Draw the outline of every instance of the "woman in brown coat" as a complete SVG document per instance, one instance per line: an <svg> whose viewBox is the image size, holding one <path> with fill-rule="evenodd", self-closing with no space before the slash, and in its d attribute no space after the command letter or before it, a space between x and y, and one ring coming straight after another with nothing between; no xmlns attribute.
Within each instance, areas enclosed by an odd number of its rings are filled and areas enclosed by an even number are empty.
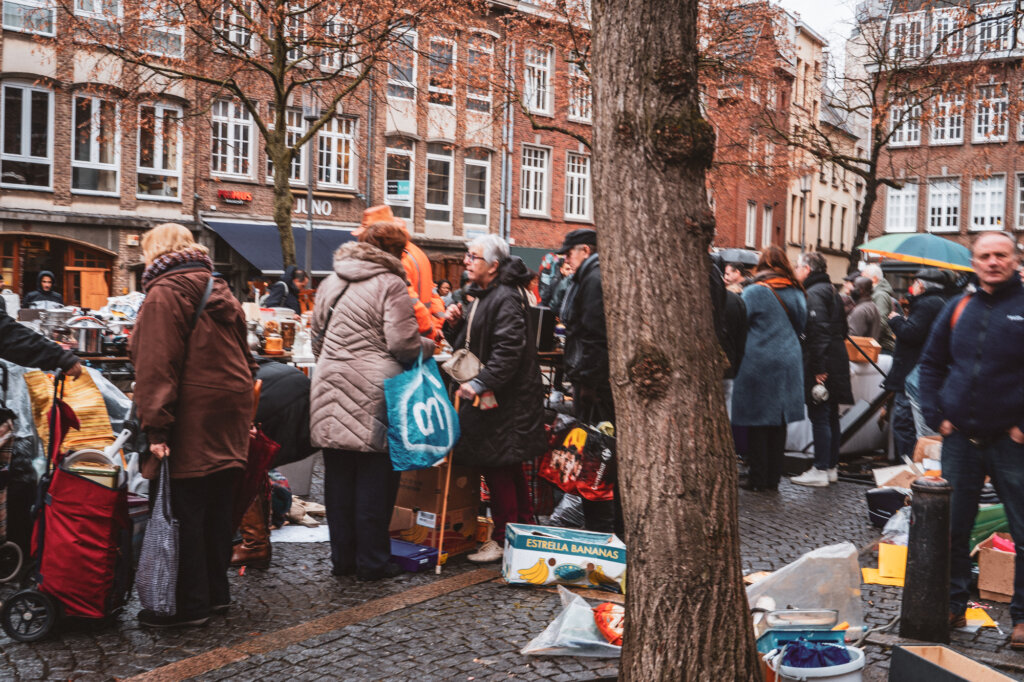
<svg viewBox="0 0 1024 682"><path fill-rule="evenodd" d="M374 223L361 234L358 242L345 244L334 254L334 272L318 288L312 323L315 353L318 359L312 384L310 407L312 444L324 448L325 476L325 503L331 543L332 574L339 575L355 574L363 581L395 576L402 571L390 561L389 522L397 490L398 472L393 472L387 446L387 416L383 381L400 373L422 353L433 353L434 342L420 336L400 259L408 237L404 228L394 223ZM315 341L323 330L322 344Z"/></svg>
<svg viewBox="0 0 1024 682"><path fill-rule="evenodd" d="M136 371L135 406L150 447L140 462L143 475L154 480L159 473L158 460L169 457L172 512L179 524L179 563L176 616L160 616L146 609L139 613L140 624L153 628L205 624L211 613L224 613L230 601L226 572L231 553L233 490L243 471L247 457L256 365L247 347L244 314L223 280L212 276L212 263L204 246L196 244L186 227L170 223L157 226L144 236L142 244L146 268L142 278L146 297L131 339L130 353Z"/></svg>

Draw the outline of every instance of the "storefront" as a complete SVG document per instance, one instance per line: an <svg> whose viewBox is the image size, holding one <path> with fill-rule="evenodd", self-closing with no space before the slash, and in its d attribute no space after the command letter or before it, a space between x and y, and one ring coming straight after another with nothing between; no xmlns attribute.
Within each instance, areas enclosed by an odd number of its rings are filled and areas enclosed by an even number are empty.
<svg viewBox="0 0 1024 682"><path fill-rule="evenodd" d="M39 274L45 270L54 274L54 290L61 292L66 304L96 309L103 306L111 294L113 265L117 254L98 247L43 234L16 234L2 233L0 237L0 269L6 286L22 296L36 289Z"/></svg>

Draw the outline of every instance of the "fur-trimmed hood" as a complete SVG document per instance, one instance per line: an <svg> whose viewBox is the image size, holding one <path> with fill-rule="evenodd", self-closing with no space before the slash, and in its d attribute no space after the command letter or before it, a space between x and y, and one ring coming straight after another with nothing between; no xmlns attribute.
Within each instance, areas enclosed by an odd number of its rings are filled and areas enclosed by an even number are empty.
<svg viewBox="0 0 1024 682"><path fill-rule="evenodd" d="M400 260L378 248L365 242L347 242L337 249L334 255L333 265L334 271L341 279L351 282L364 280L381 274L388 273L394 274L405 280L406 276L405 270Z"/></svg>

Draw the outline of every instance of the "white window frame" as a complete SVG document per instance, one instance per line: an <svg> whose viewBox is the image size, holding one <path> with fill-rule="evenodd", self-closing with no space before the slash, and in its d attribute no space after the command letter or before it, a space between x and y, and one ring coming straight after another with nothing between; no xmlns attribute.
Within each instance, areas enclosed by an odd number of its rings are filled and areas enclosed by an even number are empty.
<svg viewBox="0 0 1024 682"><path fill-rule="evenodd" d="M886 195L885 233L912 233L917 232L918 196L918 184L914 181L906 180L902 189L897 189L886 186Z"/></svg>
<svg viewBox="0 0 1024 682"><path fill-rule="evenodd" d="M523 144L520 160L520 188L519 211L521 216L541 217L546 218L550 217L551 173L551 163L552 151L550 147ZM527 163L528 155L532 155L531 162ZM537 160L542 163L531 163Z"/></svg>
<svg viewBox="0 0 1024 682"><path fill-rule="evenodd" d="M524 95L527 109L530 113L546 116L553 116L554 104L554 94L552 84L554 52L552 47L545 45L527 45L524 50L523 60L524 70Z"/></svg>
<svg viewBox="0 0 1024 682"><path fill-rule="evenodd" d="M117 102L87 93L80 93L72 96L71 137L71 194L77 194L99 196L120 196L120 168L121 164L120 133L120 108ZM106 163L97 162L100 146L99 133L102 103L106 101L114 105L113 120L114 127L113 152L113 161ZM79 99L90 99L89 150L89 160L83 161L75 158L77 132L75 120ZM114 172L114 192L84 189L74 187L74 168L89 170Z"/></svg>
<svg viewBox="0 0 1024 682"><path fill-rule="evenodd" d="M430 104L451 108L455 108L455 89L458 47L452 39L441 36L431 36L429 40L428 65L428 100ZM435 66L441 63L434 58L434 45L445 46L450 52L450 62L447 63L446 73L448 86L434 84L434 74Z"/></svg>
<svg viewBox="0 0 1024 682"><path fill-rule="evenodd" d="M401 215L396 211L395 216L411 221L414 215L416 176L415 151L415 141L408 141L409 149L387 145L385 151L385 167L384 178L385 182L384 195L386 204L401 211L407 211L409 215ZM387 158L389 156L402 156L408 158L409 174L409 194L408 199L397 199L395 195L389 194L387 187Z"/></svg>
<svg viewBox="0 0 1024 682"><path fill-rule="evenodd" d="M355 189L357 183L356 118L338 116L331 119L318 131L317 186L327 188ZM337 162L339 157L345 160L340 167ZM347 183L344 179L346 172L348 176Z"/></svg>
<svg viewBox="0 0 1024 682"><path fill-rule="evenodd" d="M949 56L958 56L965 54L967 41L964 27L966 23L959 11L954 9L932 9L932 36L933 44L932 49L939 54Z"/></svg>
<svg viewBox="0 0 1024 682"><path fill-rule="evenodd" d="M396 36L391 50L399 50L392 57L387 66L388 77L387 86L387 97L396 99L415 100L417 91L417 45L418 37L416 31L410 28L396 29ZM402 74L395 63L401 50L407 50L411 60L411 74ZM399 76L410 75L409 80ZM398 45L405 45L404 49Z"/></svg>
<svg viewBox="0 0 1024 682"><path fill-rule="evenodd" d="M1018 173L1016 177L1016 199L1015 203L1016 213L1016 221L1017 229L1024 229L1024 173Z"/></svg>
<svg viewBox="0 0 1024 682"><path fill-rule="evenodd" d="M248 20L243 12L239 11L239 6L245 6L250 17L255 21L257 8L255 0L222 0L214 16L214 29L216 37L216 49L223 52L231 49L250 54L256 50L256 31L251 28Z"/></svg>
<svg viewBox="0 0 1024 682"><path fill-rule="evenodd" d="M770 205L764 205L762 211L762 249L769 247L772 244L773 230L774 207Z"/></svg>
<svg viewBox="0 0 1024 682"><path fill-rule="evenodd" d="M744 245L748 247L754 247L756 243L758 208L756 201L748 200L746 208L745 235Z"/></svg>
<svg viewBox="0 0 1024 682"><path fill-rule="evenodd" d="M493 101L493 90L491 82L491 70L493 66L494 53L493 40L490 36L475 35L471 37L467 49L467 67L469 84L467 86L467 110L483 113L490 113ZM486 95L484 89L472 86L473 79L486 79ZM480 69L485 70L482 75L473 71Z"/></svg>
<svg viewBox="0 0 1024 682"><path fill-rule="evenodd" d="M1003 230L1005 225L1005 198L1006 176L1001 173L984 178L973 178L971 188L971 221L968 228L972 231Z"/></svg>
<svg viewBox="0 0 1024 682"><path fill-rule="evenodd" d="M184 22L174 4L168 1L161 3L154 0L148 0L150 4L144 6L140 11L141 30L143 34L150 32L157 38L157 45L168 38L161 38L160 35L178 37L178 47L176 52L166 51L149 47L151 42L147 40L146 47L141 51L150 54L173 58L180 58L184 57L185 35L185 29ZM161 6L166 16L162 16L156 7ZM180 16L176 19L170 16L176 13Z"/></svg>
<svg viewBox="0 0 1024 682"><path fill-rule="evenodd" d="M310 20L311 9L305 6L302 0L295 0L285 3L284 34L287 41L294 45L286 52L286 60L291 63L300 64L307 67L311 64L307 61L303 61L308 57L308 50L309 46L306 42L308 38L307 24Z"/></svg>
<svg viewBox="0 0 1024 682"><path fill-rule="evenodd" d="M961 93L950 95L939 95L934 106L934 116L930 124L930 144L934 146L962 144L964 140L964 126L965 96Z"/></svg>
<svg viewBox="0 0 1024 682"><path fill-rule="evenodd" d="M577 61L579 57L577 53L571 52L567 61L568 99L568 118L572 121L591 124L593 115L593 93L591 81Z"/></svg>
<svg viewBox="0 0 1024 682"><path fill-rule="evenodd" d="M454 149L446 143L435 142L427 144L425 175L425 188L424 221L448 225L452 224L454 186ZM447 187L445 191L447 196L447 202L443 204L430 202L430 194L431 190L430 183L432 175L430 166L432 161L436 163L447 163ZM430 211L437 211L448 212L447 220L429 216Z"/></svg>
<svg viewBox="0 0 1024 682"><path fill-rule="evenodd" d="M6 30L51 37L56 36L56 8L52 0L3 0L0 10L2 17L2 28ZM23 11L20 17L25 25L20 25L13 23L8 23L6 9L8 5L19 6ZM38 30L31 25L48 25L49 29ZM44 18L40 21L40 17L45 13L49 19Z"/></svg>
<svg viewBox="0 0 1024 682"><path fill-rule="evenodd" d="M1 82L0 87L0 187L29 190L53 190L54 143L54 92L49 89L20 82ZM45 157L32 156L28 153L31 143L31 96L32 92L41 92L48 95L47 138L47 149ZM21 148L15 154L3 147L3 135L2 125L6 125L6 92L9 88L22 90ZM44 165L48 167L47 185L29 185L3 182L3 161Z"/></svg>
<svg viewBox="0 0 1024 682"><path fill-rule="evenodd" d="M211 112L211 175L217 177L245 179L252 180L255 169L256 134L254 122L247 108L239 100L217 100L213 105ZM225 148L224 157L227 170L217 170L214 164L216 158L213 153L216 127L217 123L226 126L228 135L224 142ZM246 132L244 143L248 149L243 153L238 151L237 147L240 140L239 133ZM247 166L248 172L236 172L230 169L243 164ZM227 113L217 113L221 108Z"/></svg>
<svg viewBox="0 0 1024 682"><path fill-rule="evenodd" d="M464 157L464 180L463 223L465 228L472 229L485 228L489 227L491 163L491 154L487 153L485 158L477 158L468 154ZM466 204L466 199L469 195L465 188L469 178L468 169L471 167L484 169L484 190L483 194L484 208L470 207ZM465 218L470 215L482 217L482 222L469 223Z"/></svg>
<svg viewBox="0 0 1024 682"><path fill-rule="evenodd" d="M355 24L339 13L329 18L324 25L324 31L326 39L334 42L333 47L328 45L321 51L320 60L320 71L357 75L358 69L356 65L359 59L359 51L354 45L357 29Z"/></svg>
<svg viewBox="0 0 1024 682"><path fill-rule="evenodd" d="M592 203L591 156L577 152L567 151L565 163L565 195L564 218L568 221L592 221Z"/></svg>
<svg viewBox="0 0 1024 682"><path fill-rule="evenodd" d="M892 39L890 47L890 59L898 63L903 60L916 60L921 58L924 52L924 13L915 12L900 15L893 18L890 28Z"/></svg>
<svg viewBox="0 0 1024 682"><path fill-rule="evenodd" d="M978 54L984 54L992 52L1001 52L1009 50L1013 31L1013 4L1008 4L992 3L994 4L976 8L979 19L975 29L975 48Z"/></svg>
<svg viewBox="0 0 1024 682"><path fill-rule="evenodd" d="M959 177L952 178L944 177L942 178L931 178L928 182L928 216L927 231L934 233L958 233L960 229L961 190Z"/></svg>
<svg viewBox="0 0 1024 682"><path fill-rule="evenodd" d="M154 108L154 126L153 135L154 152L151 166L143 166L141 139L137 139L136 175L153 175L177 179L177 196L165 196L142 193L138 192L138 186L136 182L136 199L151 201L181 202L182 177L183 138L182 112L180 108L159 103L139 105L139 117L143 108ZM163 150L165 114L169 112L177 116L178 122L176 129L176 169L163 169L164 163ZM137 136L141 138L142 130L140 124Z"/></svg>
<svg viewBox="0 0 1024 682"><path fill-rule="evenodd" d="M1006 84L985 84L977 87L977 97L975 101L975 110L972 143L977 144L1001 142L1007 141L1009 128L1008 111L1009 107L1008 88Z"/></svg>
<svg viewBox="0 0 1024 682"><path fill-rule="evenodd" d="M285 113L286 129L285 146L294 146L296 142L307 131L308 123L303 117L302 109L288 108ZM291 160L289 172L289 185L306 185L306 167L305 156L308 143L297 149ZM274 180L274 172L273 161L267 153L266 181L272 184ZM268 130L273 130L276 113L273 107L268 110L267 124Z"/></svg>
<svg viewBox="0 0 1024 682"><path fill-rule="evenodd" d="M98 21L111 21L119 23L123 18L124 6L122 0L74 0L74 15ZM109 2L116 3L116 9L112 13L109 8L104 8L103 5Z"/></svg>
<svg viewBox="0 0 1024 682"><path fill-rule="evenodd" d="M893 105L890 109L890 129L892 133L889 144L892 147L916 146L920 144L921 136L921 117L922 109L920 103ZM895 123L902 118L902 124Z"/></svg>

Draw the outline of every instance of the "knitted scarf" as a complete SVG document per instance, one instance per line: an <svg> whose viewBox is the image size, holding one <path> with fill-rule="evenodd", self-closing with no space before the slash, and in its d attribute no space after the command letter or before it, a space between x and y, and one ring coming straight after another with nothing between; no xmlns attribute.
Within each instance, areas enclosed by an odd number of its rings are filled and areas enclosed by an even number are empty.
<svg viewBox="0 0 1024 682"><path fill-rule="evenodd" d="M200 264L212 272L213 266L210 256L198 249L188 249L180 251L168 253L156 258L145 270L142 277L143 290L147 290L151 282L157 277L177 266L192 263Z"/></svg>

